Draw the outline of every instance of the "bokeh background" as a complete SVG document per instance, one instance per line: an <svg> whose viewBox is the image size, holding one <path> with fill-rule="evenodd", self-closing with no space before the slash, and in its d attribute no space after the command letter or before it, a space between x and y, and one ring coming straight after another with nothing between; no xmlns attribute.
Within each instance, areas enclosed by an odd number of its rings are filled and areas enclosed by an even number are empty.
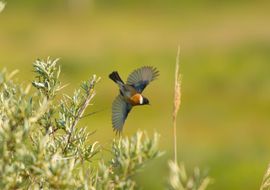
<svg viewBox="0 0 270 190"><path fill-rule="evenodd" d="M74 88L78 88L81 81L89 78L93 74L103 77L98 86L94 104L87 112L98 111L98 113L83 120L80 125L87 125L90 131L96 131L92 140L97 140L105 147L109 147L114 135L111 128L110 115L111 103L118 92L117 88L107 77L111 71L118 69L124 80L133 69L145 65L157 66L161 74L158 80L151 84L145 92L145 96L149 97L152 105L134 109L125 124L124 135L131 136L138 128L152 134L155 130L161 134L161 148L167 152L163 157L151 163L136 177L145 190L154 190L163 189L168 173L167 161L172 157L172 107L175 59L178 44L181 44L181 71L183 75L182 104L178 121L179 158L186 163L188 169L198 166L209 170L209 175L216 179L210 189L226 190L231 189L258 189L270 158L270 121L269 117L270 109L270 1L232 0L196 0L192 1L176 0L132 0L128 1L120 0L113 1L109 0L8 0L6 8L0 15L0 68L6 67L10 70L19 69L18 79L27 85L33 79L32 64L36 58L61 58L60 63L62 67L62 82L69 85L62 93L71 93Z"/></svg>

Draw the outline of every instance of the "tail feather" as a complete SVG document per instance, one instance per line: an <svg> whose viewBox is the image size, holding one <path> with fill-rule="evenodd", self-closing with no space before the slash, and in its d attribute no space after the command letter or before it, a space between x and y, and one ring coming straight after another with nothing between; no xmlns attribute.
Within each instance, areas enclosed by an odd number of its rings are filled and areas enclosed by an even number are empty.
<svg viewBox="0 0 270 190"><path fill-rule="evenodd" d="M119 83L119 82L124 84L123 80L122 80L117 71L112 72L109 76L109 78L115 82L115 83Z"/></svg>

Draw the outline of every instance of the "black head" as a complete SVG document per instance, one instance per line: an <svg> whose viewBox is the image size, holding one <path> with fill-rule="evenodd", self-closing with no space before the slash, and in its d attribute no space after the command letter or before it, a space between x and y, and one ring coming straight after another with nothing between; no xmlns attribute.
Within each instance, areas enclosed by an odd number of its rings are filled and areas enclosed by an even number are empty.
<svg viewBox="0 0 270 190"><path fill-rule="evenodd" d="M150 104L148 99L147 98L143 98L143 104L141 105L149 105Z"/></svg>

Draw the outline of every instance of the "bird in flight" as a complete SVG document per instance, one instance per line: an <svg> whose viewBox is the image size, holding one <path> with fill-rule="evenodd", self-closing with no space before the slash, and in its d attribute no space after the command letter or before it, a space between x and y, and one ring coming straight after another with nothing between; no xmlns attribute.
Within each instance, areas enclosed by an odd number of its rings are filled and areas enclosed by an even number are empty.
<svg viewBox="0 0 270 190"><path fill-rule="evenodd" d="M141 94L143 91L150 82L156 79L159 75L159 71L154 67L146 66L141 67L135 70L129 75L126 83L123 82L117 71L112 72L108 77L115 82L118 86L120 90L120 94L114 99L112 106L112 121L113 129L116 133L121 134L126 119L129 113L134 106L143 105L149 105L149 100Z"/></svg>

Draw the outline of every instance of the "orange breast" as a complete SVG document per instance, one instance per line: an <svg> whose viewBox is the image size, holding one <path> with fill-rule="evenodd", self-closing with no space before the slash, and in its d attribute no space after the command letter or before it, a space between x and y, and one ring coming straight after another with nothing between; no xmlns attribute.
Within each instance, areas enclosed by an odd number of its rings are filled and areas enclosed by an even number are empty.
<svg viewBox="0 0 270 190"><path fill-rule="evenodd" d="M134 106L136 105L140 105L140 103L141 95L137 93L138 94L136 94L129 98L129 102Z"/></svg>

